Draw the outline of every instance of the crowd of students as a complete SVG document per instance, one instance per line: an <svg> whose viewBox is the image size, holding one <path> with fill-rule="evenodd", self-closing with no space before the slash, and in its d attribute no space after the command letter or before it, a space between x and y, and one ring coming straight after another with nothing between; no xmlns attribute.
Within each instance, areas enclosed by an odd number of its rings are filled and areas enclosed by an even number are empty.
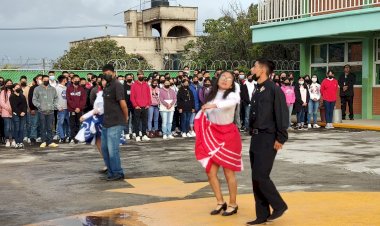
<svg viewBox="0 0 380 226"><path fill-rule="evenodd" d="M59 143L78 143L75 137L81 127L81 117L87 112L92 110L98 90L102 88L103 75L87 74L87 78L81 78L74 73L63 71L58 77L54 71L50 71L48 75L37 75L30 83L25 76L21 76L18 82L0 77L0 114L0 141L7 147L24 148L24 143L36 144L41 142L40 147L57 147ZM179 71L176 77L171 77L169 73L161 76L157 71L146 77L142 71L137 72L137 78L133 74L119 75L118 79L124 88L124 93L130 117L123 134L126 140L133 139L138 142L150 140L159 137L165 140L177 137L195 137L194 126L194 119L196 114L206 102L207 96L211 93L216 80L223 71L218 68L212 77L207 70L195 70L191 72L186 66L183 70ZM271 74L270 79L280 86L286 97L286 101L289 109L289 129L303 130L320 127L317 123L317 112L321 107L325 109L326 128L333 128L332 122L333 112L339 87L342 103L343 119L347 103L350 111L349 117L353 120L353 88L355 81L355 77L350 71L350 66L346 64L344 73L337 81L333 71L329 71L325 78L320 84L316 75L299 77L297 82L293 73ZM248 131L250 121L251 99L257 87L256 76L242 71L234 70L236 91L241 97L241 103L237 105L234 122L242 131ZM291 120L292 112L297 115L297 123L293 125Z"/></svg>

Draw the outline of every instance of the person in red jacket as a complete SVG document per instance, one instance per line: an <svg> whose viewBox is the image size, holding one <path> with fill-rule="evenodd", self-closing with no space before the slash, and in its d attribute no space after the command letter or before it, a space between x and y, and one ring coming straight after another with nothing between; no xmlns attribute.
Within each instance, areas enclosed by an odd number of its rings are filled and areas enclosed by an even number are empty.
<svg viewBox="0 0 380 226"><path fill-rule="evenodd" d="M70 120L70 139L71 143L73 143L77 144L78 142L75 138L76 134L79 132L80 126L80 119L83 115L83 111L86 105L87 94L84 88L80 86L80 79L78 75L74 75L72 82L72 84L68 87L66 91L67 105L70 117L69 122Z"/></svg>
<svg viewBox="0 0 380 226"><path fill-rule="evenodd" d="M138 80L132 85L131 90L130 100L133 106L134 111L133 120L133 135L138 143L141 140L145 141L149 141L151 139L147 137L146 129L147 131L148 110L151 105L151 94L149 85L144 81L144 75L142 71L138 71ZM139 135L140 121L142 125L142 139Z"/></svg>
<svg viewBox="0 0 380 226"><path fill-rule="evenodd" d="M326 129L330 129L334 128L332 122L334 109L337 97L338 86L338 82L335 78L333 70L329 70L326 79L324 79L321 85L321 93L326 111Z"/></svg>

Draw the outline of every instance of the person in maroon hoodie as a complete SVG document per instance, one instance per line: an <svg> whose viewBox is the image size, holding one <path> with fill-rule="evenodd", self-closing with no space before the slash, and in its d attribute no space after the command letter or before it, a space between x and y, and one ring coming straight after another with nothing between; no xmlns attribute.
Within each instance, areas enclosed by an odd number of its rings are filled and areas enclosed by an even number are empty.
<svg viewBox="0 0 380 226"><path fill-rule="evenodd" d="M80 119L83 114L83 111L86 105L87 96L86 92L84 88L80 86L80 79L78 75L74 75L72 82L72 84L68 87L66 92L67 104L68 109L70 117L70 132L71 130L70 139L71 143L73 143L77 144L78 142L75 138L76 134L79 132L80 124Z"/></svg>
<svg viewBox="0 0 380 226"><path fill-rule="evenodd" d="M132 104L134 109L133 122L133 137L135 137L137 142L141 141L141 140L145 141L149 141L151 139L147 136L146 129L147 131L148 110L151 105L151 101L150 88L148 84L144 80L144 75L142 71L138 71L138 80L132 85L131 90L130 100ZM142 139L140 139L139 135L140 121L142 125Z"/></svg>

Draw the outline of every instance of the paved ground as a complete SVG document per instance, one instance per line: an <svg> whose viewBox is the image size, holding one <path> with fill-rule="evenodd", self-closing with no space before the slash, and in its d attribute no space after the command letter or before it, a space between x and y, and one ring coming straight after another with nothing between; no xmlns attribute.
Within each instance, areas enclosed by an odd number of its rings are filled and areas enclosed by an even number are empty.
<svg viewBox="0 0 380 226"><path fill-rule="evenodd" d="M122 149L122 162L126 172L127 181L115 182L105 182L100 180L97 170L103 165L98 153L92 146L80 145L74 146L67 145L55 150L41 150L34 148L24 151L19 151L0 148L0 225L21 225L41 222L81 214L82 218L69 218L65 220L46 222L38 225L94 225L123 225L119 221L124 218L124 225L166 225L154 221L154 216L142 218L142 209L151 213L158 209L175 212L177 207L183 211L193 213L193 223L186 224L175 223L171 225L213 225L207 212L215 206L211 190L207 183L207 178L203 170L193 157L193 140L179 138L173 141L155 140L149 143L130 143ZM363 209L363 205L369 208L366 214L371 214L375 211L380 211L376 205L371 206L371 202L380 201L380 173L380 133L371 131L325 130L291 132L289 142L278 156L272 175L277 186L296 211L291 212L283 225L297 225L290 216L299 216L305 208L299 210L295 207L303 200L310 200L311 206L319 206L318 213L331 216L331 211L337 211L342 200L349 200L346 205L349 215L360 216L351 225L379 225L378 214L373 218L361 215L355 208ZM248 194L240 196L238 201L242 210L229 225L236 225L254 217L251 190L248 150L249 137L243 137L244 159L246 170L238 175L239 187L239 194ZM116 211L117 215L106 212L87 214L91 212L108 210L116 208L127 208L128 212L123 209ZM224 194L228 194L224 179L222 181ZM186 201L208 197L193 202L186 205ZM200 223L194 223L198 217L206 221ZM83 223L83 216L86 222L98 222L98 224ZM341 216L348 216L348 212L343 212ZM203 212L191 211L195 209Z"/></svg>

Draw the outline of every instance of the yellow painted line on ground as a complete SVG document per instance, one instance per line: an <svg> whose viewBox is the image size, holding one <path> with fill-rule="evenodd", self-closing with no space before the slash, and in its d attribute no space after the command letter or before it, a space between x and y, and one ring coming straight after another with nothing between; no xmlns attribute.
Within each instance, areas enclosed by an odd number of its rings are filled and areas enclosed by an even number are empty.
<svg viewBox="0 0 380 226"><path fill-rule="evenodd" d="M376 131L380 131L380 126L371 126L365 125L353 124L337 123L333 123L333 126L336 128L343 128L350 129L365 130ZM324 126L327 124L325 123L319 123L320 126Z"/></svg>
<svg viewBox="0 0 380 226"><path fill-rule="evenodd" d="M170 176L163 177L143 178L136 179L132 179L124 180L135 188L126 188L107 190L107 192L113 192L126 193L155 196L162 197L184 198L201 189L209 185L209 182L189 183L185 183L182 181L174 178Z"/></svg>
<svg viewBox="0 0 380 226"><path fill-rule="evenodd" d="M254 200L252 195L238 195L239 210L238 214L230 217L216 216L210 216L209 213L215 206L215 198L206 198L165 202L142 205L79 215L63 219L54 220L40 223L33 225L68 225L67 222L77 222L79 226L81 222L85 221L89 222L89 219L96 219L95 223L99 223L105 222L109 225L115 223L132 226L139 226L143 225L156 226L234 226L245 225L246 222L255 218L254 205ZM287 226L367 226L371 226L380 225L380 192L296 192L292 193L285 193L283 196L289 206L289 211L281 218L277 221L269 223L270 225Z"/></svg>

